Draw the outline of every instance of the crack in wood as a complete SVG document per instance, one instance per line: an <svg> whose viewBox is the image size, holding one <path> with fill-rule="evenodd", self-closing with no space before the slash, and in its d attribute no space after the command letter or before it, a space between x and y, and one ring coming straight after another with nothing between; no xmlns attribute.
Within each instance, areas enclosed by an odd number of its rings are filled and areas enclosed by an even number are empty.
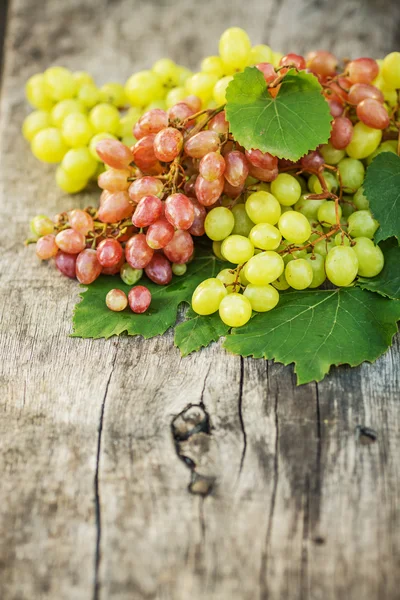
<svg viewBox="0 0 400 600"><path fill-rule="evenodd" d="M241 355L240 360L240 382L239 391L238 408L239 418L241 429L243 436L243 446L240 463L239 472L239 477L242 471L246 453L247 445L247 436L244 423L242 406L243 400L243 395L244 373L244 359Z"/></svg>

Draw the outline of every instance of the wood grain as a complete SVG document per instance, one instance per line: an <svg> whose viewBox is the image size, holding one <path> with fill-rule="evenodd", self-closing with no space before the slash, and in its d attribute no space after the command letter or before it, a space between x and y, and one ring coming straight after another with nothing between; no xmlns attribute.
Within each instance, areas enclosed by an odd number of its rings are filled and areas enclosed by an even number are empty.
<svg viewBox="0 0 400 600"><path fill-rule="evenodd" d="M96 201L96 191L69 197L55 189L54 168L37 164L19 131L27 110L22 89L27 77L53 63L90 71L99 84L109 80L122 81L135 70L148 67L159 56L169 56L194 68L203 55L217 52L217 39L224 28L237 23L246 28L254 41L266 42L283 51L327 47L341 56L382 55L398 46L399 2L316 1L246 2L185 1L79 0L13 0L9 8L0 112L0 388L0 532L0 596L2 600L174 600L335 599L397 600L400 581L399 337L390 351L373 365L336 368L322 383L296 387L292 368L226 354L217 343L183 360L173 345L172 333L150 340L126 338L93 341L70 338L72 310L78 296L77 285L35 259L33 247L23 247L29 219L38 212L51 213ZM363 427L373 428L377 436L363 435ZM188 428L180 436L177 423Z"/></svg>

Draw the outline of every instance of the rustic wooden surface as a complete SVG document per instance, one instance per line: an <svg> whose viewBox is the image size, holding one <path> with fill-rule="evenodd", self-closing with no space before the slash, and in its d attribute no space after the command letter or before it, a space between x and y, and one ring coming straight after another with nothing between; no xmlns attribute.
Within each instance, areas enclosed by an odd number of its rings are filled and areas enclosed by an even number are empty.
<svg viewBox="0 0 400 600"><path fill-rule="evenodd" d="M215 52L218 35L230 24L245 26L254 41L270 43L275 49L304 51L314 47L328 47L342 56L380 55L399 46L400 3L377 1L234 1L102 0L12 0L8 12L0 114L1 287L0 356L0 599L5 600L243 600L335 600L398 600L400 585L399 337L390 351L373 365L336 368L322 383L296 387L292 368L228 355L216 344L183 360L173 345L172 333L149 341L124 337L107 341L70 339L72 311L78 296L78 286L35 258L33 249L22 246L29 219L39 212L51 214L89 200L85 194L72 198L56 190L53 167L37 164L19 131L27 110L22 88L27 77L53 63L90 71L98 82L121 80L165 54L194 68L203 55ZM1 1L0 18L3 29L5 1Z"/></svg>

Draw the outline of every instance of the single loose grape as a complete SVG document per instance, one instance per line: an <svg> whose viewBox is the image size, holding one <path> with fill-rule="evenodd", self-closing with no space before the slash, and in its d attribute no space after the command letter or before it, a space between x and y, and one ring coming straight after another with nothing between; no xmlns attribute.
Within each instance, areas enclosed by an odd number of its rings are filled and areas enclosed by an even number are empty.
<svg viewBox="0 0 400 600"><path fill-rule="evenodd" d="M366 237L359 237L352 240L356 243L352 248L358 259L358 275L365 277L374 277L382 271L384 264L384 256L382 251L378 246L373 243L373 241Z"/></svg>
<svg viewBox="0 0 400 600"><path fill-rule="evenodd" d="M247 263L244 269L244 275L249 282L258 285L266 285L276 280L284 271L284 261L280 255L273 251L265 251L253 256Z"/></svg>
<svg viewBox="0 0 400 600"><path fill-rule="evenodd" d="M245 204L245 209L249 217L255 224L262 223L268 223L275 225L278 221L281 215L281 207L277 199L271 193L264 191L258 191L249 196Z"/></svg>
<svg viewBox="0 0 400 600"><path fill-rule="evenodd" d="M329 280L336 286L349 286L354 280L357 274L358 268L358 260L356 254L352 248L345 246L335 246L328 252L325 263L326 274Z"/></svg>
<svg viewBox="0 0 400 600"><path fill-rule="evenodd" d="M230 235L222 242L221 251L223 256L230 262L234 264L242 264L249 260L254 254L254 247L251 241L246 237L238 235Z"/></svg>
<svg viewBox="0 0 400 600"><path fill-rule="evenodd" d="M218 278L209 278L200 283L195 290L192 297L192 308L197 314L204 315L212 314L217 311L222 300L227 295L227 291L223 283Z"/></svg>
<svg viewBox="0 0 400 600"><path fill-rule="evenodd" d="M126 295L122 290L116 289L112 289L107 293L106 298L106 304L109 309L116 312L120 312L126 308L128 304L128 299Z"/></svg>
<svg viewBox="0 0 400 600"><path fill-rule="evenodd" d="M271 285L260 286L252 284L249 284L244 291L243 295L248 298L254 311L261 312L266 312L273 309L279 303L279 292Z"/></svg>
<svg viewBox="0 0 400 600"><path fill-rule="evenodd" d="M379 226L378 220L374 219L369 210L358 210L349 216L348 221L348 230L349 234L353 237L364 237L372 239L375 233Z"/></svg>
<svg viewBox="0 0 400 600"><path fill-rule="evenodd" d="M252 313L252 308L251 303L248 298L238 293L232 293L223 298L219 307L219 316L224 323L230 327L240 327L247 323L251 317Z"/></svg>
<svg viewBox="0 0 400 600"><path fill-rule="evenodd" d="M50 112L42 110L36 110L29 114L24 120L22 128L22 132L26 140L31 142L37 133L42 130L48 128L52 127L52 121Z"/></svg>
<svg viewBox="0 0 400 600"><path fill-rule="evenodd" d="M256 248L259 248L263 250L275 250L280 245L282 237L280 231L274 226L268 223L259 223L252 228L249 235L250 240Z"/></svg>
<svg viewBox="0 0 400 600"><path fill-rule="evenodd" d="M313 271L313 276L312 281L308 287L312 289L319 287L326 280L325 263L325 258L320 254L315 253L307 255L306 259L309 263Z"/></svg>
<svg viewBox="0 0 400 600"><path fill-rule="evenodd" d="M234 216L228 208L220 207L216 207L207 214L204 224L205 232L209 238L215 241L220 241L229 236L233 229L235 222Z"/></svg>
<svg viewBox="0 0 400 600"><path fill-rule="evenodd" d="M237 281L237 271L233 269L224 269L218 273L217 277L225 286L228 293L239 292L240 288L240 284Z"/></svg>
<svg viewBox="0 0 400 600"><path fill-rule="evenodd" d="M141 314L145 312L150 307L152 297L150 291L145 286L136 286L131 289L128 295L128 299L129 305L132 311L137 314Z"/></svg>
<svg viewBox="0 0 400 600"><path fill-rule="evenodd" d="M354 159L362 159L373 153L380 144L382 137L382 131L377 129L373 129L361 122L359 122L354 126L353 133L353 137L350 143L346 148L346 151L349 156Z"/></svg>
<svg viewBox="0 0 400 600"><path fill-rule="evenodd" d="M336 206L334 201L326 201L320 202L320 206L318 210L317 216L318 220L323 224L334 225L336 222ZM337 211L339 219L341 218L342 214L342 210L339 204L337 207Z"/></svg>
<svg viewBox="0 0 400 600"><path fill-rule="evenodd" d="M312 283L313 277L313 270L309 262L305 259L299 259L290 261L285 268L285 276L287 281L289 285L295 289L300 290L306 289Z"/></svg>
<svg viewBox="0 0 400 600"><path fill-rule="evenodd" d="M283 206L292 206L299 200L301 193L301 187L296 178L286 173L281 173L271 184L271 192Z"/></svg>
<svg viewBox="0 0 400 600"><path fill-rule="evenodd" d="M303 214L293 211L282 214L278 222L278 228L284 238L291 243L301 244L307 241L311 234L311 225L307 218Z"/></svg>
<svg viewBox="0 0 400 600"><path fill-rule="evenodd" d="M53 127L43 129L36 134L32 140L31 147L32 152L35 157L44 162L53 163L57 163L61 161L68 149L59 130Z"/></svg>

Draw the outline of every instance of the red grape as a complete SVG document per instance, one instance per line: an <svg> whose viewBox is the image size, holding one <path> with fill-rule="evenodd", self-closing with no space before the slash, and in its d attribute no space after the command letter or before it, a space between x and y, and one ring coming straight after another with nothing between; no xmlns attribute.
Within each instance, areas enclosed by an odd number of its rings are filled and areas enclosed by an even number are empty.
<svg viewBox="0 0 400 600"><path fill-rule="evenodd" d="M229 131L229 124L227 120L226 121L226 116L225 111L222 111L216 115L209 121L208 125L208 129L215 132L219 134L227 134Z"/></svg>
<svg viewBox="0 0 400 600"><path fill-rule="evenodd" d="M77 254L81 252L85 247L86 243L85 236L81 233L72 229L66 229L59 232L56 236L55 241L59 249L67 253L72 254Z"/></svg>
<svg viewBox="0 0 400 600"><path fill-rule="evenodd" d="M148 246L155 250L163 248L172 240L174 233L174 228L168 220L162 217L150 225L147 231L146 235L146 239Z"/></svg>
<svg viewBox="0 0 400 600"><path fill-rule="evenodd" d="M384 102L384 98L383 94L379 89L372 85L360 83L357 83L351 86L349 93L348 98L349 103L355 105L359 104L362 100L369 98L373 99L383 104Z"/></svg>
<svg viewBox="0 0 400 600"><path fill-rule="evenodd" d="M70 254L60 251L59 251L55 257L55 263L58 270L64 275L70 278L76 278L76 265L77 255Z"/></svg>
<svg viewBox="0 0 400 600"><path fill-rule="evenodd" d="M127 177L130 177L131 172L127 169L116 169L110 168L99 175L98 180L98 184L100 188L113 192L118 191L125 191L129 188L130 184Z"/></svg>
<svg viewBox="0 0 400 600"><path fill-rule="evenodd" d="M85 211L79 209L75 209L68 213L69 223L71 228L81 233L85 236L90 232L88 231L93 231L94 227L93 218Z"/></svg>
<svg viewBox="0 0 400 600"><path fill-rule="evenodd" d="M157 196L150 195L142 197L137 206L133 216L132 221L135 226L140 228L149 226L161 216L163 211L163 205L161 201Z"/></svg>
<svg viewBox="0 0 400 600"><path fill-rule="evenodd" d="M325 51L317 51L310 53L307 57L307 68L315 74L325 77L334 76L336 73L337 63L338 63L337 59L334 55L329 52Z"/></svg>
<svg viewBox="0 0 400 600"><path fill-rule="evenodd" d="M125 251L126 260L133 269L143 269L148 265L153 256L154 251L147 243L145 234L140 233L131 237L126 244Z"/></svg>
<svg viewBox="0 0 400 600"><path fill-rule="evenodd" d="M390 123L390 118L384 106L379 102L371 98L366 98L359 103L356 110L358 118L366 125L369 127L382 130L388 127Z"/></svg>
<svg viewBox="0 0 400 600"><path fill-rule="evenodd" d="M183 145L183 137L181 132L177 129L173 127L167 127L158 132L154 140L154 151L156 158L163 162L172 162L179 154Z"/></svg>
<svg viewBox="0 0 400 600"><path fill-rule="evenodd" d="M123 249L120 243L116 239L112 238L107 238L100 242L97 248L97 258L101 266L108 268L113 267L119 263L120 263L124 253Z"/></svg>
<svg viewBox="0 0 400 600"><path fill-rule="evenodd" d="M191 108L184 102L180 102L172 106L168 111L168 115L171 122L178 121L182 121L189 118L195 111ZM193 120L187 122L188 127L193 124Z"/></svg>
<svg viewBox="0 0 400 600"><path fill-rule="evenodd" d="M242 192L244 188L244 183L238 186L233 186L226 180L225 179L224 185L223 192L228 196L233 199L237 198Z"/></svg>
<svg viewBox="0 0 400 600"><path fill-rule="evenodd" d="M155 253L152 259L145 269L145 273L150 280L159 285L166 285L171 281L172 277L172 272L171 265L169 261L163 254L159 253Z"/></svg>
<svg viewBox="0 0 400 600"><path fill-rule="evenodd" d="M303 56L297 54L291 53L289 53L281 58L279 64L281 66L285 66L289 67L292 66L298 69L298 70L302 70L306 68L306 62Z"/></svg>
<svg viewBox="0 0 400 600"><path fill-rule="evenodd" d="M369 58L358 58L348 63L346 69L348 76L352 83L362 83L369 84L376 78L379 73L379 66L377 62L373 59Z"/></svg>
<svg viewBox="0 0 400 600"><path fill-rule="evenodd" d="M125 169L134 161L134 157L130 149L120 141L106 138L98 142L96 146L96 152L102 160L107 165L116 169Z"/></svg>
<svg viewBox="0 0 400 600"><path fill-rule="evenodd" d="M208 131L202 131L189 138L185 143L184 147L186 154L194 158L202 158L206 153L218 150L220 144L219 135L214 131L206 130Z"/></svg>
<svg viewBox="0 0 400 600"><path fill-rule="evenodd" d="M165 202L165 218L177 229L188 230L194 222L194 211L193 204L187 196L181 193L176 193L169 196L168 197Z"/></svg>
<svg viewBox="0 0 400 600"><path fill-rule="evenodd" d="M155 155L154 150L154 140L157 134L149 134L139 139L133 147L133 155L135 164L143 171L146 171L156 165L158 161Z"/></svg>
<svg viewBox="0 0 400 600"><path fill-rule="evenodd" d="M276 79L278 75L273 65L267 62L263 62L265 63L260 63L256 65L256 68L262 73L267 84L271 83Z"/></svg>
<svg viewBox="0 0 400 600"><path fill-rule="evenodd" d="M249 163L249 174L253 177L261 181L270 182L276 179L278 175L278 165L274 168L270 169L264 169L256 167Z"/></svg>
<svg viewBox="0 0 400 600"><path fill-rule="evenodd" d="M114 223L124 219L128 218L132 215L134 208L132 204L129 200L129 196L127 192L123 191L115 192L105 198L98 211L98 219L105 223Z"/></svg>
<svg viewBox="0 0 400 600"><path fill-rule="evenodd" d="M119 312L125 309L128 304L128 300L126 294L122 290L118 289L112 289L107 293L106 298L106 304L109 309L115 312Z"/></svg>
<svg viewBox="0 0 400 600"><path fill-rule="evenodd" d="M163 194L163 185L162 181L154 177L148 176L143 177L139 178L132 182L128 190L129 197L135 204L139 203L140 199L144 197L149 195L154 196L161 198Z"/></svg>
<svg viewBox="0 0 400 600"><path fill-rule="evenodd" d="M278 164L278 159L269 153L268 152L264 153L257 149L251 149L244 152L249 163L256 167L269 170L276 168Z"/></svg>
<svg viewBox="0 0 400 600"><path fill-rule="evenodd" d="M151 292L145 287L140 285L132 288L128 295L129 306L134 313L140 314L145 312L149 308L151 301Z"/></svg>
<svg viewBox="0 0 400 600"><path fill-rule="evenodd" d="M339 101L330 97L328 100L329 107L331 115L335 118L340 116L343 114L344 108L343 104Z"/></svg>
<svg viewBox="0 0 400 600"><path fill-rule="evenodd" d="M48 234L40 238L39 238L36 244L36 253L38 257L42 260L47 260L53 257L57 254L58 250L58 246L56 243L56 236L52 234Z"/></svg>
<svg viewBox="0 0 400 600"><path fill-rule="evenodd" d="M205 207L196 200L194 199L190 199L193 205L194 211L194 220L192 225L188 231L193 236L200 236L204 235L205 231L204 227L204 223L207 213Z"/></svg>
<svg viewBox="0 0 400 600"><path fill-rule="evenodd" d="M221 177L224 173L226 167L224 157L218 152L208 152L201 160L199 166L199 172L202 177L208 181L213 181Z"/></svg>
<svg viewBox="0 0 400 600"><path fill-rule="evenodd" d="M206 206L210 206L216 202L222 194L224 186L224 177L221 177L213 181L208 181L199 175L196 180L195 187L195 191L197 199L202 205Z"/></svg>
<svg viewBox="0 0 400 600"><path fill-rule="evenodd" d="M183 99L183 102L189 106L195 113L201 110L202 101L201 100L198 96L194 95L189 95Z"/></svg>
<svg viewBox="0 0 400 600"><path fill-rule="evenodd" d="M123 254L120 261L111 267L102 267L102 274L107 275L114 275L120 272L121 267L122 267L125 262L125 255Z"/></svg>
<svg viewBox="0 0 400 600"><path fill-rule="evenodd" d="M168 116L165 110L155 108L157 109L152 109L144 113L135 126L135 131L140 129L140 138L150 134L155 134L168 126ZM139 138L135 134L135 137Z"/></svg>
<svg viewBox="0 0 400 600"><path fill-rule="evenodd" d="M192 236L186 231L177 230L169 244L164 247L163 251L167 258L173 263L183 264L188 262L193 253L194 249Z"/></svg>
<svg viewBox="0 0 400 600"><path fill-rule="evenodd" d="M332 125L331 137L330 139L333 147L337 149L342 149L346 148L351 141L353 134L353 125L351 121L346 117L339 117L333 120Z"/></svg>
<svg viewBox="0 0 400 600"><path fill-rule="evenodd" d="M232 151L225 156L226 169L224 175L225 178L232 186L237 187L243 184L248 176L249 170L245 155L238 151Z"/></svg>
<svg viewBox="0 0 400 600"><path fill-rule="evenodd" d="M324 159L321 154L317 151L313 151L301 158L301 167L307 170L307 169L318 170L324 163Z"/></svg>
<svg viewBox="0 0 400 600"><path fill-rule="evenodd" d="M96 250L92 249L84 249L78 256L76 262L76 276L79 282L83 284L89 284L96 280L99 276L101 274L102 268L97 258Z"/></svg>

